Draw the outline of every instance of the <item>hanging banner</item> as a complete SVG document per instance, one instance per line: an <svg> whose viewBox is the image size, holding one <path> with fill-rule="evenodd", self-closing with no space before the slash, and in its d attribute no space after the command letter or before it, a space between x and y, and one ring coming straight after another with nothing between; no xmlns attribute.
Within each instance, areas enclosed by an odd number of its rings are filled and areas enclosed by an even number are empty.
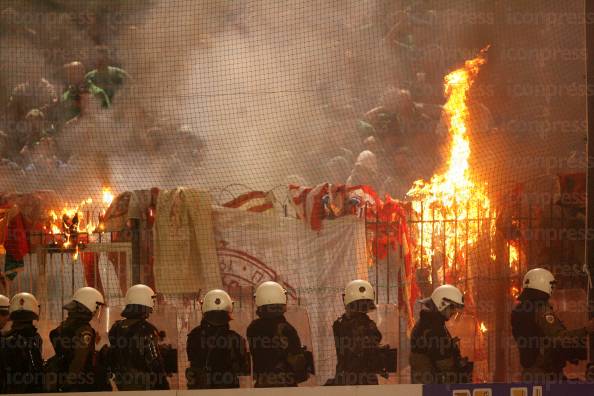
<svg viewBox="0 0 594 396"><path fill-rule="evenodd" d="M299 220L288 218L280 218L274 213L255 213L224 208L214 208L213 218L218 257L224 289L232 289L242 286L251 286L255 289L262 282L272 280L280 283L287 290L289 305L298 305L307 310L311 327L312 345L316 366L317 384L324 383L329 378L334 376L336 358L332 324L344 311L342 292L345 285L350 281L357 278L367 279L367 264L364 220L354 217L345 217L326 222L321 230L315 231Z"/></svg>

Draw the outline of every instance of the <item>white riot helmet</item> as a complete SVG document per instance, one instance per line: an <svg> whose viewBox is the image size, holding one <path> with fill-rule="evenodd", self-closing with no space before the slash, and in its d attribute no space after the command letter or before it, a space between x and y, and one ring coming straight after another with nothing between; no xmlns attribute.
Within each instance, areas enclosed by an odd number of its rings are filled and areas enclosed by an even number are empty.
<svg viewBox="0 0 594 396"><path fill-rule="evenodd" d="M9 298L3 295L0 295L0 311L9 311L10 302Z"/></svg>
<svg viewBox="0 0 594 396"><path fill-rule="evenodd" d="M537 268L528 271L525 275L523 281L523 289L533 289L542 291L550 296L552 293L553 287L555 283L555 278L553 274L549 271L541 268Z"/></svg>
<svg viewBox="0 0 594 396"><path fill-rule="evenodd" d="M432 292L431 298L440 313L452 305L455 308L464 308L464 298L462 292L457 288L455 286L446 284L438 287Z"/></svg>
<svg viewBox="0 0 594 396"><path fill-rule="evenodd" d="M214 289L205 294L204 298L201 302L202 308L202 312L205 313L215 311L225 311L231 313L233 310L233 302L231 298L228 293L223 290L218 289Z"/></svg>
<svg viewBox="0 0 594 396"><path fill-rule="evenodd" d="M126 294L125 299L125 305L138 305L145 306L150 308L154 308L154 301L156 296L153 290L149 287L140 283L129 288Z"/></svg>
<svg viewBox="0 0 594 396"><path fill-rule="evenodd" d="M102 294L97 290L91 287L84 287L77 290L72 297L72 301L76 301L88 309L91 313L95 313L100 307L105 304L104 298Z"/></svg>
<svg viewBox="0 0 594 396"><path fill-rule="evenodd" d="M368 300L375 301L375 292L373 286L368 282L364 280L354 280L349 282L345 288L343 295L343 299L345 306L355 301L362 300Z"/></svg>
<svg viewBox="0 0 594 396"><path fill-rule="evenodd" d="M287 293L285 289L279 284L270 280L259 285L255 293L255 302L257 307L274 304L277 305L287 305Z"/></svg>
<svg viewBox="0 0 594 396"><path fill-rule="evenodd" d="M34 314L34 319L38 319L40 310L39 304L36 298L32 294L28 293L19 293L14 295L10 301L9 312L12 318L16 314L23 312L30 313Z"/></svg>

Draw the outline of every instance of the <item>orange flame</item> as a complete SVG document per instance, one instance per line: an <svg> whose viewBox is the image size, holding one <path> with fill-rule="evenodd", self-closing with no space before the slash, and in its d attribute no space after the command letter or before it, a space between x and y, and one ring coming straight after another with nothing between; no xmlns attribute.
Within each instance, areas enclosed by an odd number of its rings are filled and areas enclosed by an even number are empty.
<svg viewBox="0 0 594 396"><path fill-rule="evenodd" d="M509 267L515 272L519 271L518 270L519 256L519 251L517 247L510 243L509 246Z"/></svg>
<svg viewBox="0 0 594 396"><path fill-rule="evenodd" d="M479 328L479 329L483 334L487 332L488 330L484 322L481 322Z"/></svg>
<svg viewBox="0 0 594 396"><path fill-rule="evenodd" d="M73 242L70 235L75 232L81 232L91 234L101 229L101 225L97 222L93 221L91 213L93 213L95 209L103 207L102 212L105 208L110 205L114 198L114 195L109 187L102 188L102 203L92 208L93 202L92 198L88 198L84 200L77 205L67 205L61 210L49 210L48 217L49 228L47 225L43 228L51 235L63 235L59 241L53 240L61 245L63 249L74 248L73 259L76 260L79 254L78 246L73 246ZM66 226L66 222L70 222L76 215L79 222L72 227ZM82 221L84 216L85 210L89 218Z"/></svg>
<svg viewBox="0 0 594 396"><path fill-rule="evenodd" d="M444 79L447 101L443 109L447 117L451 143L450 154L445 172L433 176L430 181L417 180L407 194L413 199L413 207L417 213L422 214L422 222L435 222L435 231L431 233L420 233L421 239L418 243L418 249L422 249L422 254L430 257L434 255L437 246L445 246L445 258L444 269L450 267L459 260L464 261L465 247L474 245L479 237L479 224L477 219L493 216L490 201L482 188L472 178L469 166L470 150L467 95L482 65L486 63L484 56L489 46L486 46L475 59L465 61L464 66L448 74ZM491 223L489 233L493 234L495 225Z"/></svg>
<svg viewBox="0 0 594 396"><path fill-rule="evenodd" d="M114 196L109 187L104 187L102 190L103 203L107 206L111 205L112 201L113 203Z"/></svg>
<svg viewBox="0 0 594 396"><path fill-rule="evenodd" d="M510 289L510 293L513 298L516 299L520 295L520 291L518 287L514 286L513 285Z"/></svg>

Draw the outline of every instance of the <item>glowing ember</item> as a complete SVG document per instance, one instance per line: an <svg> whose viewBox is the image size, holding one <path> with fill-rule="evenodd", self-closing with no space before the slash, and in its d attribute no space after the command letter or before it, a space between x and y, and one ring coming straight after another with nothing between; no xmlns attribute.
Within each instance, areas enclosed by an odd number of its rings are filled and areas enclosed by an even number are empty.
<svg viewBox="0 0 594 396"><path fill-rule="evenodd" d="M513 298L516 299L517 299L520 294L520 290L516 286L512 286L510 289L510 293Z"/></svg>
<svg viewBox="0 0 594 396"><path fill-rule="evenodd" d="M519 251L517 247L510 243L509 246L509 267L515 272L519 271L518 270L519 256Z"/></svg>
<svg viewBox="0 0 594 396"><path fill-rule="evenodd" d="M61 229L57 226L55 224L51 224L51 228L50 232L51 234L56 235L61 234Z"/></svg>
<svg viewBox="0 0 594 396"><path fill-rule="evenodd" d="M484 322L481 322L479 328L479 329L483 334L487 332L488 330Z"/></svg>
<svg viewBox="0 0 594 396"><path fill-rule="evenodd" d="M104 187L102 191L103 201L103 203L107 206L111 205L112 201L113 203L114 196L109 187Z"/></svg>
<svg viewBox="0 0 594 396"><path fill-rule="evenodd" d="M464 66L448 74L444 79L447 101L444 107L447 118L451 143L450 154L447 164L447 169L442 173L434 175L429 182L422 180L416 181L407 195L413 199L413 207L420 217L419 227L422 222L434 224L435 230L431 233L419 233L421 237L417 244L420 250L418 257L432 257L437 249L444 250L444 270L459 262L464 263L466 248L474 245L479 238L480 220L494 215L490 202L482 187L476 184L472 177L469 167L470 147L469 136L467 95L481 66L486 63L484 56L488 47L485 47L476 58L466 61ZM494 232L494 225L489 230L490 234Z"/></svg>

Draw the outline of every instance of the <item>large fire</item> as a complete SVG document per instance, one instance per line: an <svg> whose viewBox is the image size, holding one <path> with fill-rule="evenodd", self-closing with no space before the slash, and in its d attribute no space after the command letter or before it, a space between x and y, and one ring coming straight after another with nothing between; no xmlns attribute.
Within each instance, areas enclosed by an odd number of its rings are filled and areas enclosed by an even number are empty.
<svg viewBox="0 0 594 396"><path fill-rule="evenodd" d="M50 236L50 243L55 249L72 251L75 261L78 256L80 244L89 243L89 235L100 232L102 228L100 224L101 217L114 199L114 196L109 187L104 187L101 193L102 201L99 203L94 202L92 198L88 198L75 205L67 205L61 210L50 210L48 214L48 222L43 231Z"/></svg>
<svg viewBox="0 0 594 396"><path fill-rule="evenodd" d="M420 217L419 228L423 223L432 224L433 232L419 232L420 237L417 243L419 251L417 256L431 259L437 251L444 252L443 271L464 263L467 249L477 242L481 225L479 221L493 215L490 201L483 189L473 178L469 166L470 151L469 130L469 111L467 101L467 95L482 65L486 64L485 53L489 47L485 47L476 58L466 61L464 66L448 74L444 79L447 101L444 107L451 141L450 155L444 172L434 175L430 181L417 180L407 194L413 199L413 208Z"/></svg>

